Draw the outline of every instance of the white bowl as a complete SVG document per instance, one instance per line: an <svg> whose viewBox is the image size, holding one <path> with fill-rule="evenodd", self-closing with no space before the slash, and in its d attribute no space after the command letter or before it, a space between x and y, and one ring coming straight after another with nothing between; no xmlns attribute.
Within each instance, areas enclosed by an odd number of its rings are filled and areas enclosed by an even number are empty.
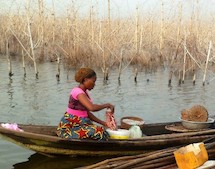
<svg viewBox="0 0 215 169"><path fill-rule="evenodd" d="M108 129L105 130L109 133L111 139L129 139L130 131L125 129L112 130L108 128Z"/></svg>
<svg viewBox="0 0 215 169"><path fill-rule="evenodd" d="M183 126L188 129L196 129L194 130L199 129L206 129L212 127L212 124L213 126L215 120L212 118L208 118L208 121L206 122L199 122L184 120L180 118L181 121Z"/></svg>

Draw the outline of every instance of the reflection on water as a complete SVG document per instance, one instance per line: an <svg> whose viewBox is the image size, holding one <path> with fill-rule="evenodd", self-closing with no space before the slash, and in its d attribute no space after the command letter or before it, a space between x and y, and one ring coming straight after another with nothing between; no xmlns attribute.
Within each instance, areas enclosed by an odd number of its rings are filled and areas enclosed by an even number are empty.
<svg viewBox="0 0 215 169"><path fill-rule="evenodd" d="M118 125L122 116L137 116L145 120L146 123L156 122L177 121L181 110L185 108L189 108L195 104L199 104L203 105L208 109L209 115L215 115L215 108L214 104L215 96L215 83L212 81L204 86L202 84L202 75L200 71L197 75L195 86L192 82L192 77L186 77L184 84L178 85L178 81L177 77L173 77L171 86L168 86L168 69L161 69L152 73L138 72L137 82L134 81L134 76L132 68L127 68L121 75L119 84L118 77L118 71L113 69L110 73L109 79L106 84L103 81L103 75L100 69L96 70L98 78L94 90L89 92L95 103L103 103L110 102L114 104L116 109L115 114ZM6 57L4 59L0 58L0 93L1 121L28 124L57 125L66 108L68 100L70 89L77 84L73 79L75 71L71 70L69 73L61 67L60 79L56 79L57 67L56 63L46 63L38 65L39 75L36 79L33 66L26 66L26 77L24 74L21 64L16 61L12 61L13 71L13 76L9 78L8 75ZM0 139L0 159L5 159L6 153L1 153L3 147L9 147L3 151L6 151L8 160L11 158L21 163L14 165L16 168L21 165L29 165L34 157L30 157L29 162L23 162L23 158L16 155L15 159L13 158L14 147L3 144ZM45 160L49 161L49 163L55 163L53 167L62 164L57 160L42 157L35 155L39 158L38 163ZM104 111L94 113L101 119L105 119ZM20 151L16 152L21 154L27 150L20 148ZM0 165L2 167L6 169L5 165L10 165L10 162L4 161L9 164ZM209 81L215 75L207 75ZM71 159L63 162L68 164ZM41 166L38 169L43 167L41 162ZM30 168L30 166L22 168Z"/></svg>
<svg viewBox="0 0 215 169"><path fill-rule="evenodd" d="M15 164L13 167L15 168L13 169L70 169L77 168L89 165L102 161L106 159L105 157L92 157L94 158L86 157L66 157L62 156L53 158L44 156L36 153L29 157L28 161Z"/></svg>

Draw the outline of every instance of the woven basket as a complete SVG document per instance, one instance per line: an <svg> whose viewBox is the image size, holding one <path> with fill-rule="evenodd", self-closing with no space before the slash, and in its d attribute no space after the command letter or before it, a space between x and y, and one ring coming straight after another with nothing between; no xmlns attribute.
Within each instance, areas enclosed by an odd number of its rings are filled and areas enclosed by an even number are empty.
<svg viewBox="0 0 215 169"><path fill-rule="evenodd" d="M121 127L119 128L126 129L128 129L126 130L130 129L131 126L136 125L140 127L141 129L144 125L144 120L138 117L127 116L122 118L121 119L120 123L121 121ZM133 123L129 123L129 121L131 122Z"/></svg>

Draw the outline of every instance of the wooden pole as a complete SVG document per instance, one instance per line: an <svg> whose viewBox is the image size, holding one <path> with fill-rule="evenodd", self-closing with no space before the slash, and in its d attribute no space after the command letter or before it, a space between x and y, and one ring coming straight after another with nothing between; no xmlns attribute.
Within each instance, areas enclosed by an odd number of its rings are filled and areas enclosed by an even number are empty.
<svg viewBox="0 0 215 169"><path fill-rule="evenodd" d="M196 73L194 68L193 73L193 85L195 85L196 79Z"/></svg>
<svg viewBox="0 0 215 169"><path fill-rule="evenodd" d="M137 80L138 70L139 69L135 68L135 77L134 80L136 84L137 82Z"/></svg>
<svg viewBox="0 0 215 169"><path fill-rule="evenodd" d="M204 71L203 80L203 87L205 84L206 75L207 71L208 63L210 55L211 49L212 44L210 40L209 44L207 56L205 67Z"/></svg>
<svg viewBox="0 0 215 169"><path fill-rule="evenodd" d="M61 56L57 55L57 73L56 75L58 82L60 78L60 57Z"/></svg>
<svg viewBox="0 0 215 169"><path fill-rule="evenodd" d="M181 70L179 70L179 83L178 83L180 87L182 81L181 78Z"/></svg>
<svg viewBox="0 0 215 169"><path fill-rule="evenodd" d="M13 76L12 70L11 57L9 51L9 41L7 37L6 39L6 54L8 63L9 77Z"/></svg>
<svg viewBox="0 0 215 169"><path fill-rule="evenodd" d="M183 72L182 83L184 83L185 76L186 68L186 57L187 53L186 46L186 33L185 31L184 42L184 54L183 67Z"/></svg>
<svg viewBox="0 0 215 169"><path fill-rule="evenodd" d="M25 58L24 53L22 48L22 64L24 72L24 77L26 77L26 71L25 62Z"/></svg>
<svg viewBox="0 0 215 169"><path fill-rule="evenodd" d="M120 81L120 77L122 72L122 68L123 56L123 49L121 49L120 61L119 68L118 81Z"/></svg>
<svg viewBox="0 0 215 169"><path fill-rule="evenodd" d="M106 67L104 71L104 82L106 82L108 80L109 76L109 69Z"/></svg>
<svg viewBox="0 0 215 169"><path fill-rule="evenodd" d="M172 78L172 76L173 72L171 70L169 73L169 77L168 86L171 86Z"/></svg>

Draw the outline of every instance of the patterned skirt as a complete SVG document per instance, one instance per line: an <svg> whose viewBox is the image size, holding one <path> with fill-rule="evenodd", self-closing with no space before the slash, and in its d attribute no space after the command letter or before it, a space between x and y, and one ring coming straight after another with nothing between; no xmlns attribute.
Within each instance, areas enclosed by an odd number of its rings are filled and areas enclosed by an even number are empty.
<svg viewBox="0 0 215 169"><path fill-rule="evenodd" d="M109 136L109 135L106 130L102 126L98 126L92 123L92 121L88 118L84 118L73 115L70 114L66 112L62 118L58 126L57 130L57 134L59 137L71 139L85 139L104 140L108 140Z"/></svg>

